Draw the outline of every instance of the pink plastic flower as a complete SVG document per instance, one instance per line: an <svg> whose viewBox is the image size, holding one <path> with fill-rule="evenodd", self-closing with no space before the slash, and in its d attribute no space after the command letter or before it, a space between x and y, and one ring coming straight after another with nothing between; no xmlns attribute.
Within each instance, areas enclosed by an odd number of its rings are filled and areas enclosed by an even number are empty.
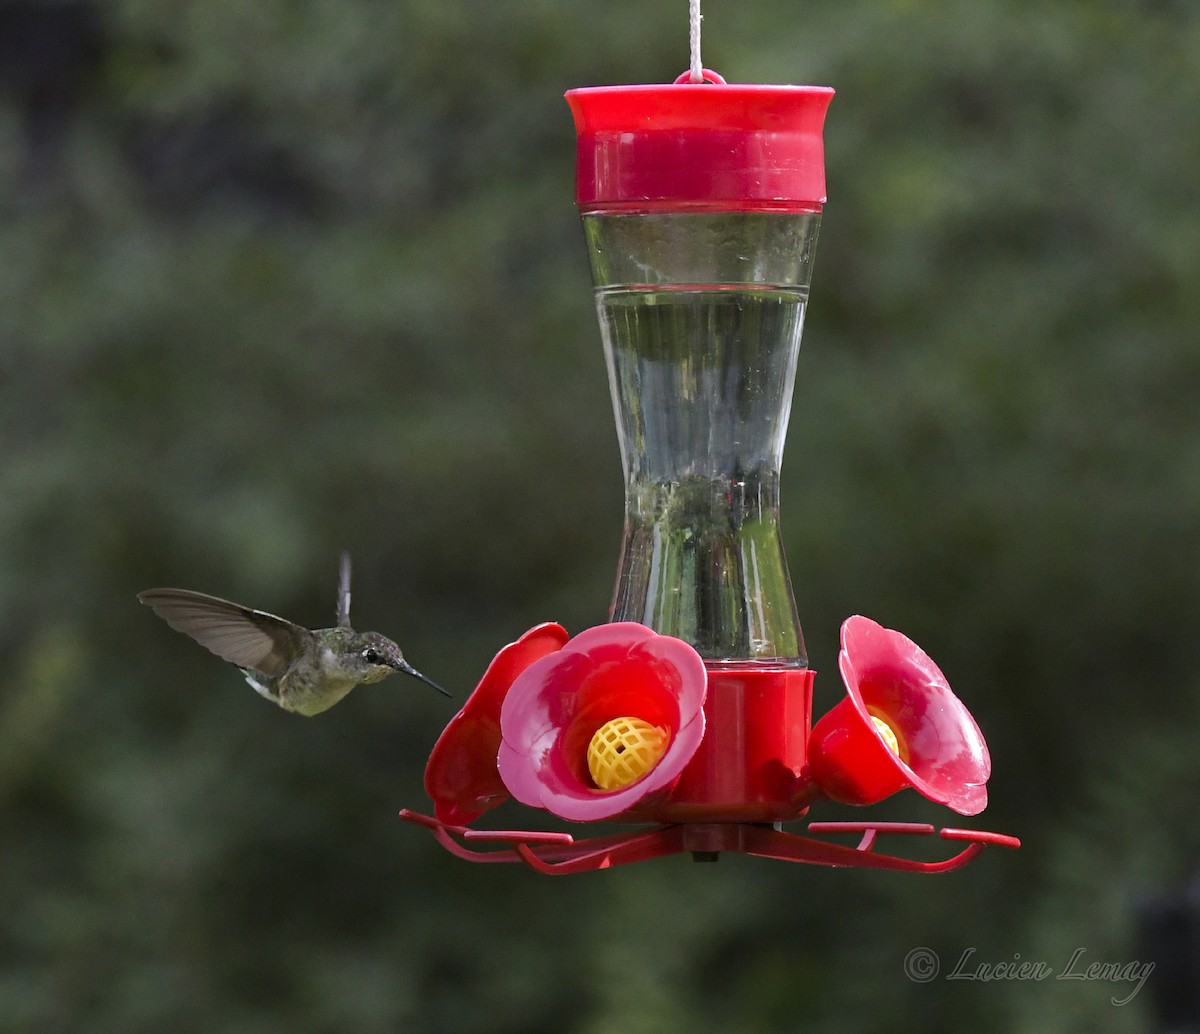
<svg viewBox="0 0 1200 1034"><path fill-rule="evenodd" d="M870 804L909 785L926 797L965 815L974 815L986 808L990 758L984 738L968 709L956 698L940 668L908 637L859 615L847 619L842 626L839 668L849 696L816 724L809 744L814 778L828 796L848 804Z"/></svg>
<svg viewBox="0 0 1200 1034"><path fill-rule="evenodd" d="M501 743L498 759L499 775L514 798L530 806L544 808L565 819L585 821L611 817L625 811L651 793L669 788L695 753L704 735L703 707L708 680L702 659L690 645L676 638L661 636L639 623L619 622L590 628L569 641L563 649L530 665L514 682L501 708ZM615 790L600 790L590 778L586 756L589 742L602 725L618 717L635 717L667 731L669 739L662 757L640 778Z"/></svg>
<svg viewBox="0 0 1200 1034"><path fill-rule="evenodd" d="M501 741L500 722L501 706L514 680L533 663L561 649L569 638L565 629L556 623L548 622L536 626L499 651L488 667L480 682L457 715L449 722L433 748L425 772L425 788L434 803L436 818L448 824L465 825L508 798L509 793L499 775L496 760Z"/></svg>

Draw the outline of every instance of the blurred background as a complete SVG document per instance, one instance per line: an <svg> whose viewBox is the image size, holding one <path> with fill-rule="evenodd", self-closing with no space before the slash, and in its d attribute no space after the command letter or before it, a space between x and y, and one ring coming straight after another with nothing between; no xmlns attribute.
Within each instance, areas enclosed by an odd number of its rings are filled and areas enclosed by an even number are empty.
<svg viewBox="0 0 1200 1034"><path fill-rule="evenodd" d="M733 857L698 866L682 857L561 880L454 860L395 812L425 807L422 766L454 706L408 680L361 689L327 715L308 721L265 704L232 669L160 623L133 595L162 583L217 593L313 626L332 623L338 550L355 554L354 623L398 638L412 662L464 699L498 648L543 619L577 630L605 620L622 523L621 471L573 186L574 133L562 92L574 86L669 81L688 66L684 0L312 0L8 0L0 4L0 1028L17 1031L646 1033L1194 1030L1200 858L1200 586L1200 6L1180 1L705 0L704 61L732 81L834 85L826 135L829 189L783 475L783 528L822 713L841 697L836 661L839 622L862 612L913 637L936 659L987 735L994 760L990 807L976 825L1019 835L1026 845L940 878L825 870ZM1042 962L1053 979L985 982L945 979L967 949L977 963ZM1079 948L1086 964L1160 961L1138 994L1130 982L1058 979ZM952 825L958 819L908 792L872 814ZM903 960L917 946L937 952L942 972L926 984L907 978ZM538 824L535 815L497 811L493 824Z"/></svg>

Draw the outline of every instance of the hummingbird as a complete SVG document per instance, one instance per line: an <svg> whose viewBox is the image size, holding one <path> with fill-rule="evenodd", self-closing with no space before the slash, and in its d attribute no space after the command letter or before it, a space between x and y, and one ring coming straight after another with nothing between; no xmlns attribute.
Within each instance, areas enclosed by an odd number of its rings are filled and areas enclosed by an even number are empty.
<svg viewBox="0 0 1200 1034"><path fill-rule="evenodd" d="M206 594L178 588L154 588L138 593L138 598L174 629L189 636L217 656L236 665L256 692L287 710L311 717L328 709L345 697L357 684L373 684L398 671L413 676L449 698L451 694L407 663L397 643L376 632L355 633L349 621L351 564L348 552L341 555L335 627L311 630L274 615Z"/></svg>

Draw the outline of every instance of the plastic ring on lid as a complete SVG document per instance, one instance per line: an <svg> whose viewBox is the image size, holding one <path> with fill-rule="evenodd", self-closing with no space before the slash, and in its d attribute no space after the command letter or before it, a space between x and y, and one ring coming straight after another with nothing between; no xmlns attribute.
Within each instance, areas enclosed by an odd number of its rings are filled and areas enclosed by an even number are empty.
<svg viewBox="0 0 1200 1034"><path fill-rule="evenodd" d="M704 68L702 71L702 81L713 84L726 85L726 80L718 73L710 69ZM683 73L674 80L674 85L690 84L697 85L691 78L692 74L691 69Z"/></svg>
<svg viewBox="0 0 1200 1034"><path fill-rule="evenodd" d="M705 70L705 82L692 83L688 72L673 84L594 87L567 91L566 98L574 117L577 134L576 201L583 211L744 210L819 211L826 200L822 130L833 90L826 87L727 84L717 73Z"/></svg>

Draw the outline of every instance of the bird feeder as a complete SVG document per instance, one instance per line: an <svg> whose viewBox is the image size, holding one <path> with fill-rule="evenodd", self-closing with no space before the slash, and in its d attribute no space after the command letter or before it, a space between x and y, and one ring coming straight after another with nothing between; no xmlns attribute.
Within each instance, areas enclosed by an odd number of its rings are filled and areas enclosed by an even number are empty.
<svg viewBox="0 0 1200 1034"><path fill-rule="evenodd" d="M908 787L966 816L983 810L991 761L982 734L933 661L905 636L858 615L843 624L839 668L847 697L812 727L812 680L778 526L780 470L825 187L822 132L831 88L733 85L708 70L670 84L580 89L566 93L577 131L576 197L588 249L625 479L625 528L609 622L570 636L556 623L537 626L503 649L435 745L425 773L435 814L401 813L462 859L487 863L522 862L543 873L585 872L684 851L706 861L730 851L795 862L933 873L958 868L989 845L1020 846L1010 835L920 823L809 821L803 833L783 829L825 799L866 806ZM578 837L560 830L486 830L470 824L509 797L569 822L629 824L620 831ZM921 861L876 850L879 836L936 835L954 848L944 861Z"/></svg>

